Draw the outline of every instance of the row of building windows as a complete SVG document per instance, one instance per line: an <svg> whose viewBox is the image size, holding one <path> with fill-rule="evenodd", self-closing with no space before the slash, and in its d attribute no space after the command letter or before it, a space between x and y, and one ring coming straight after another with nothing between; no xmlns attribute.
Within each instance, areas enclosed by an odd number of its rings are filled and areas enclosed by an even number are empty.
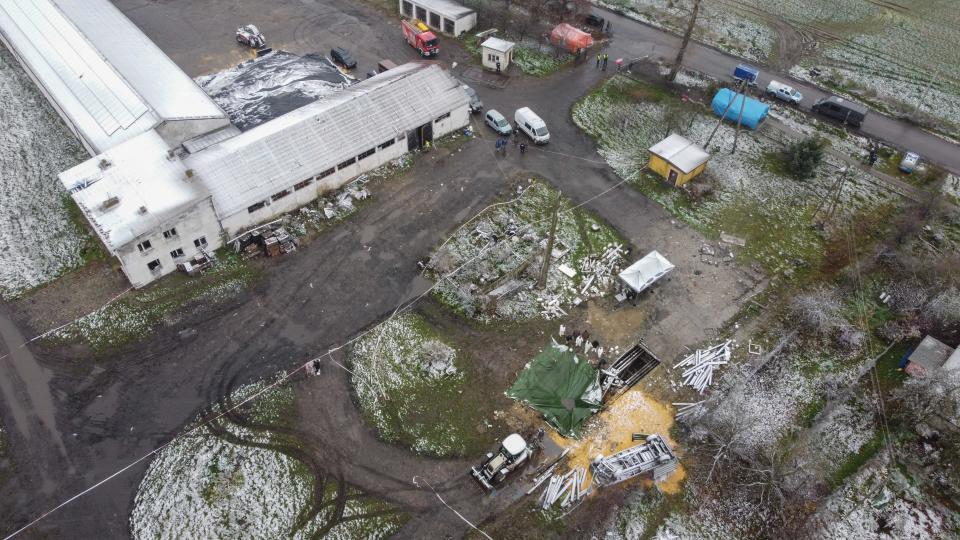
<svg viewBox="0 0 960 540"><path fill-rule="evenodd" d="M292 189L286 189L274 194L270 198L271 201L276 201L288 195L293 191L297 191L303 189L312 185L315 180L321 180L332 175L336 172L352 165L375 154L378 150L382 150L387 148L395 143L397 139L391 139L375 147L363 152L357 156L346 160L340 163L335 167L330 168L322 172L315 176L302 181L294 185ZM248 207L248 213L253 213L267 206L268 201L261 201ZM449 113L439 119L450 117ZM397 138L399 139L405 138L405 135Z"/></svg>
<svg viewBox="0 0 960 540"><path fill-rule="evenodd" d="M147 263L147 267L152 272L163 268L160 259L155 259ZM204 235L193 240L195 248L204 249L208 244L207 240ZM170 252L171 258L175 260L184 256L186 254L180 246ZM146 253L151 249L150 240L146 240L137 245L141 252ZM171 229L175 232L175 229Z"/></svg>

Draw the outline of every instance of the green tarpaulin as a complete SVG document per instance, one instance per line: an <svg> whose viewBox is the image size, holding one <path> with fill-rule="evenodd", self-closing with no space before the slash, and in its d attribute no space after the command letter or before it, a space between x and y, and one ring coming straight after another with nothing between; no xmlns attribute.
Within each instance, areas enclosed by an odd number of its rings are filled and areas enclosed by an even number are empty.
<svg viewBox="0 0 960 540"><path fill-rule="evenodd" d="M600 409L602 394L599 383L599 373L585 360L579 357L568 348L553 342L525 366L516 383L505 393L510 397L521 401L542 413L547 421L563 435L570 437L578 437L580 428L585 420Z"/></svg>

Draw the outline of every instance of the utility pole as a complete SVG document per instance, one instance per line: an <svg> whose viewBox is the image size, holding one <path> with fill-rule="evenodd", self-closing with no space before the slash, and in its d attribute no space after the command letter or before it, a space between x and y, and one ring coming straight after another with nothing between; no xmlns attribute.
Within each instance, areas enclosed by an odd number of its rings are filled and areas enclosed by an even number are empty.
<svg viewBox="0 0 960 540"><path fill-rule="evenodd" d="M682 66L682 61L696 24L701 0L695 0L690 18L682 40L680 48L668 76L669 82L673 82Z"/></svg>
<svg viewBox="0 0 960 540"><path fill-rule="evenodd" d="M711 141L721 124L730 108L733 104L740 88L745 84L745 81L740 81L738 84L737 90L735 90L735 94L731 99L718 120L717 124L711 133L704 145L705 150L708 148Z"/></svg>
<svg viewBox="0 0 960 540"><path fill-rule="evenodd" d="M550 264L552 257L552 253L558 221L561 194L558 189L556 200L553 206L551 224L544 254L544 258L540 274L537 285L537 289L544 289L546 285L547 277Z"/></svg>
<svg viewBox="0 0 960 540"><path fill-rule="evenodd" d="M744 112L746 100L747 99L745 93L741 95L741 104L740 108L735 132L735 136L732 149L731 154L735 153L737 146L738 139L741 127L743 114Z"/></svg>

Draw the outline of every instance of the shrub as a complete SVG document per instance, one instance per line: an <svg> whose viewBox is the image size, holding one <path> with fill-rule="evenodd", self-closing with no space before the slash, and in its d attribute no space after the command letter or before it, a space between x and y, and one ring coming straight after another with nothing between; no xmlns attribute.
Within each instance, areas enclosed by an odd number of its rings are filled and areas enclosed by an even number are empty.
<svg viewBox="0 0 960 540"><path fill-rule="evenodd" d="M820 164L823 156L824 142L820 139L816 137L810 137L800 141L796 142L790 145L786 151L786 165L791 174L796 178L801 180L810 178L814 176L817 168Z"/></svg>

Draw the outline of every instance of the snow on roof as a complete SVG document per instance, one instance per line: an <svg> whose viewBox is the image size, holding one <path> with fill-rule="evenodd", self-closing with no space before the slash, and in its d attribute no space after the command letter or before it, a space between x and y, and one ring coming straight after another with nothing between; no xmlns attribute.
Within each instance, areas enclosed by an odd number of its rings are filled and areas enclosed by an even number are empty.
<svg viewBox="0 0 960 540"><path fill-rule="evenodd" d="M186 167L193 169L212 194L215 206L221 218L226 218L278 192L424 124L469 103L469 98L458 82L438 66L413 62L402 65L277 118L185 158Z"/></svg>
<svg viewBox="0 0 960 540"><path fill-rule="evenodd" d="M456 20L474 13L474 10L460 4L451 0L412 0L412 3L426 8L431 11Z"/></svg>
<svg viewBox="0 0 960 540"><path fill-rule="evenodd" d="M499 52L506 53L515 47L515 43L494 37L490 37L481 44L481 47L491 49Z"/></svg>
<svg viewBox="0 0 960 540"><path fill-rule="evenodd" d="M621 280L637 292L641 292L674 268L676 267L662 256L658 251L654 250L622 271L619 275Z"/></svg>
<svg viewBox="0 0 960 540"><path fill-rule="evenodd" d="M169 146L153 129L59 174L60 180L66 189L73 191L73 196L105 244L114 252L147 233L154 233L173 218L207 196L206 190L194 179L188 179L185 165L177 158L168 158Z"/></svg>
<svg viewBox="0 0 960 540"><path fill-rule="evenodd" d="M0 37L17 55L27 70L60 112L75 126L87 147L96 153L134 137L165 120L196 118L225 118L223 111L145 35L108 0L6 0L0 3Z"/></svg>
<svg viewBox="0 0 960 540"><path fill-rule="evenodd" d="M677 134L672 134L649 149L650 152L657 155L666 160L681 170L685 173L689 173L707 161L711 157L708 153L700 147L684 137Z"/></svg>

